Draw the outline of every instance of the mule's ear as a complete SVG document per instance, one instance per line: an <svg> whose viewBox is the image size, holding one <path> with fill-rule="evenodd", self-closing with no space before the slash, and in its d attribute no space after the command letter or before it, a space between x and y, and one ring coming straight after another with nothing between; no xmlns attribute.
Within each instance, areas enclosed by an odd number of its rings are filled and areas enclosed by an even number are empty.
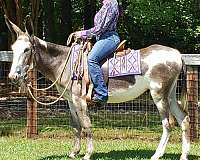
<svg viewBox="0 0 200 160"><path fill-rule="evenodd" d="M25 27L26 33L30 35L31 37L34 33L33 23L31 18L30 15L27 15L25 21Z"/></svg>
<svg viewBox="0 0 200 160"><path fill-rule="evenodd" d="M9 29L12 33L16 33L17 35L18 36L22 34L24 34L24 33L18 26L11 22L7 16L5 15L4 14L5 21Z"/></svg>

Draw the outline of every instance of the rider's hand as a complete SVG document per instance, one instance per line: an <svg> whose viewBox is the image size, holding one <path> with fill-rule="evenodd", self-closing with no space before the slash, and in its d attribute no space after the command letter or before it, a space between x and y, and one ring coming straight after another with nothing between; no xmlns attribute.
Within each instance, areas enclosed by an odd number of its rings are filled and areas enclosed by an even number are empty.
<svg viewBox="0 0 200 160"><path fill-rule="evenodd" d="M81 31L77 31L76 33L75 31L75 37L78 38L82 38L81 35Z"/></svg>

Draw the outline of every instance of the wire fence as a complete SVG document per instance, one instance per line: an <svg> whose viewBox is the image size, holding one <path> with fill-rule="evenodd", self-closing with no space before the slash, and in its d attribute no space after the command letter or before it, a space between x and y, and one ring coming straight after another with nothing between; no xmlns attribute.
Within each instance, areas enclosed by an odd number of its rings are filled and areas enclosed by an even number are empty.
<svg viewBox="0 0 200 160"><path fill-rule="evenodd" d="M126 132L129 132L130 136L134 136L138 130L147 132L156 131L160 131L162 130L160 117L156 107L148 91L136 99L132 101L124 103L116 104L108 104L104 106L96 108L89 108L89 113L92 121L92 125L94 129L108 129L110 130L115 129L122 130ZM18 92L19 88L8 79L8 75L10 67L10 63L5 62L1 62L0 65L0 136L14 135L18 134L20 135L24 135L26 131L27 117L27 98L25 94L19 94ZM38 105L38 128L39 134L46 131L57 130L68 130L70 127L70 115L69 108L67 102L62 99L53 105L48 106ZM54 101L58 96L58 92L54 89L51 90L44 92L39 92L37 95L38 99L44 102ZM43 88L48 86L52 83L47 80L38 72L38 78L37 82L38 84L38 88ZM182 74L181 74L178 81L177 94L177 98L180 99L180 95L182 83ZM200 73L198 71L198 76Z"/></svg>

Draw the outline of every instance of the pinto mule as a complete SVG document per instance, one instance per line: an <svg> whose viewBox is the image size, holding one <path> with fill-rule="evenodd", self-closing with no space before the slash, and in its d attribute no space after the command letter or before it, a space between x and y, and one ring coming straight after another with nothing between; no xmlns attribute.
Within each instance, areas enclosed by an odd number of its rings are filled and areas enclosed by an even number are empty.
<svg viewBox="0 0 200 160"><path fill-rule="evenodd" d="M183 64L181 54L175 49L160 45L153 45L140 50L141 56L141 61L142 75L135 75L111 78L108 82L109 94L108 103L118 103L132 100L148 90L150 90L150 93L158 109L161 116L163 129L162 137L154 155L150 158L153 160L158 160L164 153L170 133L169 113L173 113L182 129L182 153L180 159L183 160L187 160L190 146L189 131L189 116L178 106L176 98L176 89L177 79L182 69ZM24 32L14 24L6 17L5 18L6 22L10 30L15 32L17 35L17 39L12 46L13 54L13 60L9 76L9 78L16 80L22 79L28 70L28 68L33 62L35 68L42 73L46 75L47 78L54 82L62 71L66 61L66 57L71 58L69 47L55 44L44 41L31 34L33 29L30 24L30 18L26 23L29 28ZM70 69L70 59L67 63L62 75L56 83L57 90L61 93L65 90L63 97L68 101L72 117L72 125L74 133L74 145L71 152L69 153L69 157L74 158L80 152L80 136L82 131L86 133L85 135L87 140L86 153L83 158L85 160L89 160L92 154L93 150L91 123L87 113L87 104L85 100L81 95L81 84L76 80L72 80L71 76L72 74Z"/></svg>

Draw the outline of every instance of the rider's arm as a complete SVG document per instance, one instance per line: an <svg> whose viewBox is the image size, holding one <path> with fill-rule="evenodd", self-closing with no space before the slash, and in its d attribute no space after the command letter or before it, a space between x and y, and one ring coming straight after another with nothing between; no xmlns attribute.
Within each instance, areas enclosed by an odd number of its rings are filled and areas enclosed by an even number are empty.
<svg viewBox="0 0 200 160"><path fill-rule="evenodd" d="M95 16L94 21L94 27L90 29L82 31L81 31L80 35L82 38L86 38L94 36L100 35L106 31L109 30L111 31L112 29L115 30L118 18L119 11L118 10L118 4L113 4L113 2L111 1L106 3L105 3L99 11Z"/></svg>

